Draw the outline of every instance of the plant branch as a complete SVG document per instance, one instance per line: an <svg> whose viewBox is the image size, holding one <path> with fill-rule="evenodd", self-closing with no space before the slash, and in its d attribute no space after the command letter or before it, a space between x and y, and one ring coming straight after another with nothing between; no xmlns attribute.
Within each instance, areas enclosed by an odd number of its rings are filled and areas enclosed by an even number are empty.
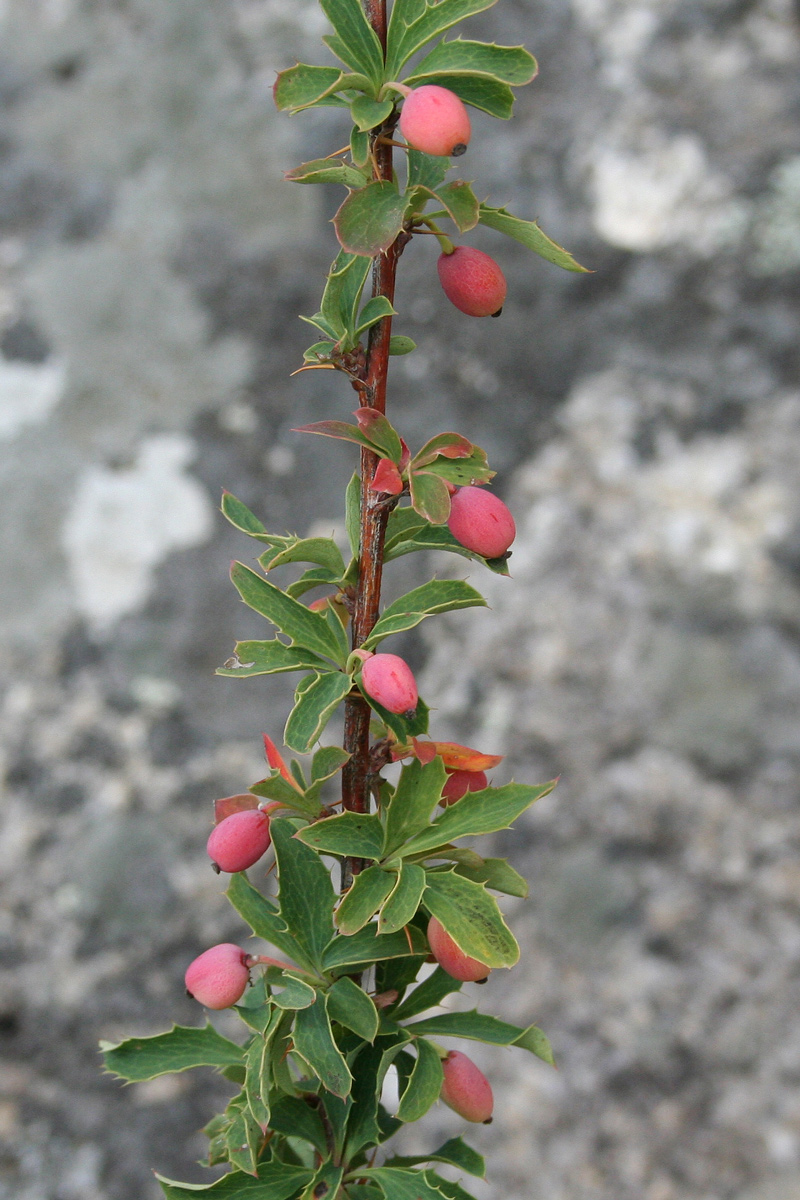
<svg viewBox="0 0 800 1200"><path fill-rule="evenodd" d="M361 490L359 568L352 622L352 647L357 649L364 643L379 616L385 534L389 511L369 486L379 459L369 451L362 449L360 468ZM370 708L362 697L351 697L345 703L344 748L352 755L342 772L342 808L358 812L368 812L370 792ZM385 413L391 324L391 317L385 317L370 329L365 366L359 389L362 404ZM374 258L372 278L372 297L384 296L393 302L398 259L406 240L402 235L385 252ZM393 149L390 141L395 120L391 119L371 137L376 179L392 179ZM387 23L386 0L364 0L365 13L385 49ZM342 889L346 890L363 865L360 859L346 859L342 869Z"/></svg>

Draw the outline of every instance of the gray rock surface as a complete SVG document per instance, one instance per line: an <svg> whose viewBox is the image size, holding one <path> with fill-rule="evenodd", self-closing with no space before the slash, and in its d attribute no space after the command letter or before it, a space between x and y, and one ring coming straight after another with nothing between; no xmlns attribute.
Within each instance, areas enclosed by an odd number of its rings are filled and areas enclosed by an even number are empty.
<svg viewBox="0 0 800 1200"><path fill-rule="evenodd" d="M474 1187L479 1200L800 1200L798 701L800 697L800 511L798 507L800 206L799 12L791 0L506 0L470 24L474 34L531 47L542 67L508 128L478 117L464 175L574 250L595 273L570 277L482 233L510 278L502 322L471 322L445 305L425 238L405 252L397 323L421 348L393 368L392 412L409 441L457 427L486 448L519 521L510 580L472 576L493 608L430 625L398 647L422 670L438 733L508 755L496 778L562 778L557 791L493 846L533 880L531 900L507 905L525 954L514 975L493 978L478 999L516 1021L538 1020L553 1038L559 1072L512 1054L476 1054L495 1084L497 1121L474 1137L490 1158L490 1182ZM328 224L336 197L282 183L282 170L344 141L336 112L287 120L271 110L272 73L300 57L314 62L325 23L308 0L0 0L0 465L6 517L0 528L3 807L0 816L0 1190L2 1200L155 1200L151 1170L200 1182L201 1127L227 1092L214 1077L180 1077L124 1089L100 1074L96 1042L199 1019L181 984L186 962L212 941L242 936L204 856L211 801L259 777L259 732L281 732L290 683L214 679L235 639L261 631L226 581L227 560L252 553L213 511L227 486L277 529L336 529L340 491L353 465L347 448L290 434L297 423L350 412L351 396L326 371L289 378L308 339L295 314L313 311L334 244ZM440 1108L403 1143L421 1150L462 1124ZM453 562L403 562L388 577L389 594Z"/></svg>

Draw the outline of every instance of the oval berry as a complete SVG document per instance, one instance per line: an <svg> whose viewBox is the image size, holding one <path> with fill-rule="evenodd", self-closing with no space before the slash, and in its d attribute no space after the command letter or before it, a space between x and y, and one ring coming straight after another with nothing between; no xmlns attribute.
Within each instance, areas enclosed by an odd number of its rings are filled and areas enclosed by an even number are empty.
<svg viewBox="0 0 800 1200"><path fill-rule="evenodd" d="M469 791L481 791L489 785L486 774L481 771L456 770L449 773L439 802L441 806L446 807L458 801Z"/></svg>
<svg viewBox="0 0 800 1200"><path fill-rule="evenodd" d="M506 554L516 535L515 522L509 509L498 497L482 488L469 485L460 488L452 498L448 528L457 541L466 548L488 559L496 559Z"/></svg>
<svg viewBox="0 0 800 1200"><path fill-rule="evenodd" d="M442 1063L444 1078L439 1098L466 1120L475 1123L488 1123L492 1120L493 1102L493 1095L491 1086L484 1075L468 1056L459 1051L450 1051Z"/></svg>
<svg viewBox="0 0 800 1200"><path fill-rule="evenodd" d="M366 693L379 704L390 712L397 714L413 714L418 702L417 685L411 670L403 659L396 655L388 653L378 653L367 659L362 667L361 682Z"/></svg>
<svg viewBox="0 0 800 1200"><path fill-rule="evenodd" d="M437 156L459 156L465 152L471 136L471 124L466 108L460 98L448 89L435 85L424 85L415 89L405 98L399 120L400 131L410 146L426 154Z"/></svg>
<svg viewBox="0 0 800 1200"><path fill-rule="evenodd" d="M189 994L205 1007L216 1010L224 1009L236 1003L245 991L249 981L246 952L234 944L222 943L211 948L192 961L185 974L185 985Z"/></svg>
<svg viewBox="0 0 800 1200"><path fill-rule="evenodd" d="M475 247L458 246L450 253L441 253L437 265L440 282L447 297L461 312L474 317L499 316L507 295L507 283L500 267L492 257Z"/></svg>
<svg viewBox="0 0 800 1200"><path fill-rule="evenodd" d="M212 830L207 843L207 851L212 861L221 871L233 873L245 870L257 862L267 850L271 842L269 815L260 809L236 812L224 819Z"/></svg>
<svg viewBox="0 0 800 1200"><path fill-rule="evenodd" d="M481 981L487 978L491 969L485 964L463 952L444 928L436 917L431 917L427 929L427 938L434 957L443 970L454 978L463 981Z"/></svg>

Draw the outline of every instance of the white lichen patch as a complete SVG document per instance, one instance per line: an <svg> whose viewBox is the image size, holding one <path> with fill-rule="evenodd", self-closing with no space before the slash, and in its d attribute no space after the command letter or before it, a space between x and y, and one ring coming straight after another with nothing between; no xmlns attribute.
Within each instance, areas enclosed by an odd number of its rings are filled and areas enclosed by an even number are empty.
<svg viewBox="0 0 800 1200"><path fill-rule="evenodd" d="M170 552L198 545L209 537L212 526L212 506L203 488L185 471L195 452L192 440L180 435L160 435L143 441L135 464L120 470L92 464L81 475L62 533L62 546L66 555L77 607L97 633L106 633L119 618L140 608L150 594L155 568Z"/></svg>
<svg viewBox="0 0 800 1200"><path fill-rule="evenodd" d="M25 427L43 422L49 417L63 396L65 380L65 368L63 363L58 361L35 363L7 359L0 354L0 441L11 441Z"/></svg>
<svg viewBox="0 0 800 1200"><path fill-rule="evenodd" d="M590 167L593 198L593 222L598 234L611 244L634 252L651 252L673 247L685 247L705 257L739 240L746 226L748 211L747 205L735 197L730 182L710 168L702 143L694 135L682 135L671 138L651 127L637 141L626 139L624 144L599 144Z"/></svg>
<svg viewBox="0 0 800 1200"><path fill-rule="evenodd" d="M753 234L756 249L753 264L757 272L764 274L777 274L800 267L800 155L783 162L772 174L770 191L757 207L754 221Z"/></svg>

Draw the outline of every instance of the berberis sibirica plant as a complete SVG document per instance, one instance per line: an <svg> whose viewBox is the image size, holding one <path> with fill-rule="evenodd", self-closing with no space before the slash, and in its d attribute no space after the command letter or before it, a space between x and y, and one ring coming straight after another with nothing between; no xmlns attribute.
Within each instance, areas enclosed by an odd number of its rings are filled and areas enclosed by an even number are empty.
<svg viewBox="0 0 800 1200"><path fill-rule="evenodd" d="M483 856L464 841L505 828L554 785L487 784L501 757L435 738L412 671L386 641L437 614L486 603L464 580L434 578L380 610L383 565L412 552L449 551L504 575L516 528L510 511L486 486L493 477L484 452L461 433L439 432L413 452L384 414L389 358L414 351L412 339L392 332L395 274L404 247L417 234L435 235L440 244L439 275L446 297L469 316L498 316L507 294L499 264L479 249L453 242L480 224L513 238L560 268L583 269L534 224L478 200L469 182L447 177L470 143L469 105L501 120L511 117L514 87L532 81L537 65L527 50L443 35L496 0L393 0L318 0L334 31L322 40L344 66L298 64L278 74L273 97L282 112L335 106L350 123L348 146L286 173L299 184L336 183L348 191L333 221L341 248L327 276L319 312L307 320L318 334L300 369L338 370L357 396L355 423L336 418L304 429L360 446L360 467L345 491L345 521L352 556L346 561L334 539L270 533L240 501L225 493L222 512L236 528L262 545L256 569L235 562L231 577L243 601L279 631L266 640L240 642L219 675L238 679L289 671L301 675L282 741L311 762L286 761L269 735L264 738L270 772L246 793L218 800L207 852L217 870L231 874L226 896L267 952L227 943L207 948L186 970L187 991L212 1011L234 1006L245 1027L240 1042L222 1036L211 1023L103 1046L107 1070L130 1082L204 1065L218 1069L236 1089L225 1111L208 1122L209 1166L229 1169L208 1186L159 1179L167 1200L206 1195L216 1200L466 1200L465 1186L441 1175L440 1163L481 1178L484 1160L458 1136L418 1157L399 1157L381 1148L404 1123L419 1121L440 1098L469 1123L492 1119L491 1084L467 1055L447 1044L451 1037L520 1048L553 1062L545 1034L467 1008L437 1010L447 996L517 962L520 952L493 893L525 897L527 883L504 859ZM272 845L277 869L277 895L264 895L246 875ZM343 745L321 743L327 724L344 708ZM399 1103L391 1113L381 1099L389 1068L397 1072Z"/></svg>

